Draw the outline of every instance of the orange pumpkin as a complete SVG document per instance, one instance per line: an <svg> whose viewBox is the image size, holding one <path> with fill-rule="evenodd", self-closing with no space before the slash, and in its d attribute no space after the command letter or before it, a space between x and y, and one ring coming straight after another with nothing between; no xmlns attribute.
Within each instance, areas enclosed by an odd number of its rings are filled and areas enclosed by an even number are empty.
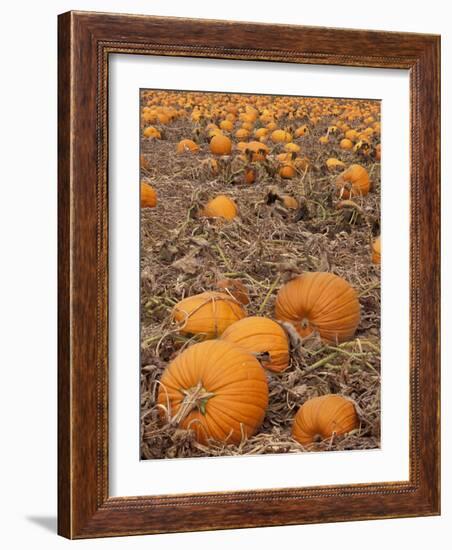
<svg viewBox="0 0 452 550"><path fill-rule="evenodd" d="M215 338L221 335L228 326L246 316L246 312L243 306L233 296L220 292L210 291L185 298L175 305L172 312L172 318L179 326L179 332L183 334L198 334L208 338Z"/></svg>
<svg viewBox="0 0 452 550"><path fill-rule="evenodd" d="M252 154L252 161L265 161L266 157L269 152L269 149L267 145L259 141L252 141L246 144L245 151L249 150Z"/></svg>
<svg viewBox="0 0 452 550"><path fill-rule="evenodd" d="M375 264L380 264L381 262L381 240L379 235L377 238L375 238L372 244L372 262Z"/></svg>
<svg viewBox="0 0 452 550"><path fill-rule="evenodd" d="M295 167L291 164L289 163L284 164L279 170L279 174L281 178L286 179L291 179L296 175L296 171Z"/></svg>
<svg viewBox="0 0 452 550"><path fill-rule="evenodd" d="M255 354L259 354L262 363L265 368L274 372L282 372L288 367L289 361L289 343L288 338L284 330L279 324L272 320L264 317L253 316L247 317L230 325L222 334L221 339L234 343Z"/></svg>
<svg viewBox="0 0 452 550"><path fill-rule="evenodd" d="M155 127L149 126L145 128L143 132L143 135L148 138L161 139L161 134Z"/></svg>
<svg viewBox="0 0 452 550"><path fill-rule="evenodd" d="M140 204L141 208L154 208L157 204L157 194L154 188L148 183L144 181L141 181L140 192Z"/></svg>
<svg viewBox="0 0 452 550"><path fill-rule="evenodd" d="M291 141L293 136L289 133L283 130L279 129L272 131L271 138L274 143L286 142L286 143Z"/></svg>
<svg viewBox="0 0 452 550"><path fill-rule="evenodd" d="M268 403L268 385L265 373L257 359L245 350L227 341L214 340L192 345L176 357L165 370L160 380L158 398L161 414L182 429L192 429L198 443L206 444L211 440L231 444L239 444L254 434L262 424Z"/></svg>
<svg viewBox="0 0 452 550"><path fill-rule="evenodd" d="M349 139L345 138L341 140L339 145L341 149L346 150L351 150L353 147L353 142Z"/></svg>
<svg viewBox="0 0 452 550"><path fill-rule="evenodd" d="M283 203L286 208L291 209L297 209L299 206L297 199L289 195L283 195L282 200Z"/></svg>
<svg viewBox="0 0 452 550"><path fill-rule="evenodd" d="M178 143L177 148L177 153L187 153L185 152L195 153L199 151L199 147L193 140L187 139L183 139Z"/></svg>
<svg viewBox="0 0 452 550"><path fill-rule="evenodd" d="M362 166L357 164L353 164L346 170L336 178L335 184L340 197L346 199L356 196L364 196L368 194L370 189L370 179L367 170Z"/></svg>
<svg viewBox="0 0 452 550"><path fill-rule="evenodd" d="M235 218L238 213L238 209L236 203L230 198L224 195L218 195L218 196L209 201L202 210L200 215L203 217L222 218L227 220L231 220Z"/></svg>
<svg viewBox="0 0 452 550"><path fill-rule="evenodd" d="M222 279L216 283L216 288L221 291L223 291L231 295L242 304L246 305L250 303L249 295L247 287L238 279Z"/></svg>
<svg viewBox="0 0 452 550"><path fill-rule="evenodd" d="M354 404L348 399L339 395L330 394L310 399L303 404L298 411L294 419L292 430L292 437L302 445L307 445L327 439L335 435L343 435L359 427L359 421Z"/></svg>
<svg viewBox="0 0 452 550"><path fill-rule="evenodd" d="M246 167L244 173L245 182L248 184L252 184L255 182L256 178L256 170L252 167Z"/></svg>
<svg viewBox="0 0 452 550"><path fill-rule="evenodd" d="M345 168L345 164L341 161L336 158L328 158L326 162L327 169L331 172L337 171L341 169Z"/></svg>
<svg viewBox="0 0 452 550"><path fill-rule="evenodd" d="M277 294L275 306L275 315L278 320L291 323L302 338L317 332L324 341L338 343L352 339L360 320L360 305L355 290L342 278L331 273L323 272L307 272L291 280L282 287Z"/></svg>
<svg viewBox="0 0 452 550"><path fill-rule="evenodd" d="M213 154L218 155L230 155L232 148L232 141L226 136L219 134L213 137L210 142L210 149Z"/></svg>

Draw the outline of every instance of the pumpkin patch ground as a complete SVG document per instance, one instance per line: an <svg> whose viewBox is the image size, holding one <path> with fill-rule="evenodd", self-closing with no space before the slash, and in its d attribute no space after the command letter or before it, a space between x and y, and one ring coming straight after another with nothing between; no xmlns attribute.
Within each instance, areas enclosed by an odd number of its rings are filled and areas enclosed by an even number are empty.
<svg viewBox="0 0 452 550"><path fill-rule="evenodd" d="M140 103L141 123L140 161L141 215L141 458L146 459L203 457L368 449L380 447L380 101L368 100L142 90Z"/></svg>

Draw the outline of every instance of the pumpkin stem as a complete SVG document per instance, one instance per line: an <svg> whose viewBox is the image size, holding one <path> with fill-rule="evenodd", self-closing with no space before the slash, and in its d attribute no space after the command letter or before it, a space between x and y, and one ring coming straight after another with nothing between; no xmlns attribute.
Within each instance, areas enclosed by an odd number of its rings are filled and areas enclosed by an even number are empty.
<svg viewBox="0 0 452 550"><path fill-rule="evenodd" d="M171 423L180 424L194 409L198 409L201 414L205 415L207 402L209 399L215 395L213 392L208 392L203 386L200 380L197 385L187 389L182 389L180 390L185 396L181 403L177 412L171 420Z"/></svg>

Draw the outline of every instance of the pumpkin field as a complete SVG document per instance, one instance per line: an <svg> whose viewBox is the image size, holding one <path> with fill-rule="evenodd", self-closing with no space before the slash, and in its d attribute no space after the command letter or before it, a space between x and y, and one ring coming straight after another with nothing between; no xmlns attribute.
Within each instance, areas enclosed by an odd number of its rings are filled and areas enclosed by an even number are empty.
<svg viewBox="0 0 452 550"><path fill-rule="evenodd" d="M290 453L379 448L380 438L380 101L373 100L142 90L140 98L141 258L141 457L145 459Z"/></svg>

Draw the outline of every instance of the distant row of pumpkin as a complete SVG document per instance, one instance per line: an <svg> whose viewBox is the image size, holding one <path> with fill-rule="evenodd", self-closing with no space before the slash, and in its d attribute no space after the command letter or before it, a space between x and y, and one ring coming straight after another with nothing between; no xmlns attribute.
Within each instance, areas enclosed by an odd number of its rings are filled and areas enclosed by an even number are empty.
<svg viewBox="0 0 452 550"><path fill-rule="evenodd" d="M184 429L192 429L198 442L206 445L210 440L238 444L257 432L263 421L268 404L268 384L264 369L277 374L286 370L290 361L289 339L283 324L289 323L303 339L317 333L324 342L336 344L353 338L360 320L360 305L355 290L343 278L328 272L314 272L303 274L283 285L277 293L275 305L275 320L257 316L247 317L245 306L250 302L246 287L238 280L225 279L217 284L217 289L185 298L173 308L172 317L181 333L208 340L192 345L178 355L166 368L160 380L157 402L164 420ZM354 404L350 399L337 395L326 395L308 400L300 407L293 420L292 437L301 444L306 446L334 435L343 435L359 427L359 420Z"/></svg>

